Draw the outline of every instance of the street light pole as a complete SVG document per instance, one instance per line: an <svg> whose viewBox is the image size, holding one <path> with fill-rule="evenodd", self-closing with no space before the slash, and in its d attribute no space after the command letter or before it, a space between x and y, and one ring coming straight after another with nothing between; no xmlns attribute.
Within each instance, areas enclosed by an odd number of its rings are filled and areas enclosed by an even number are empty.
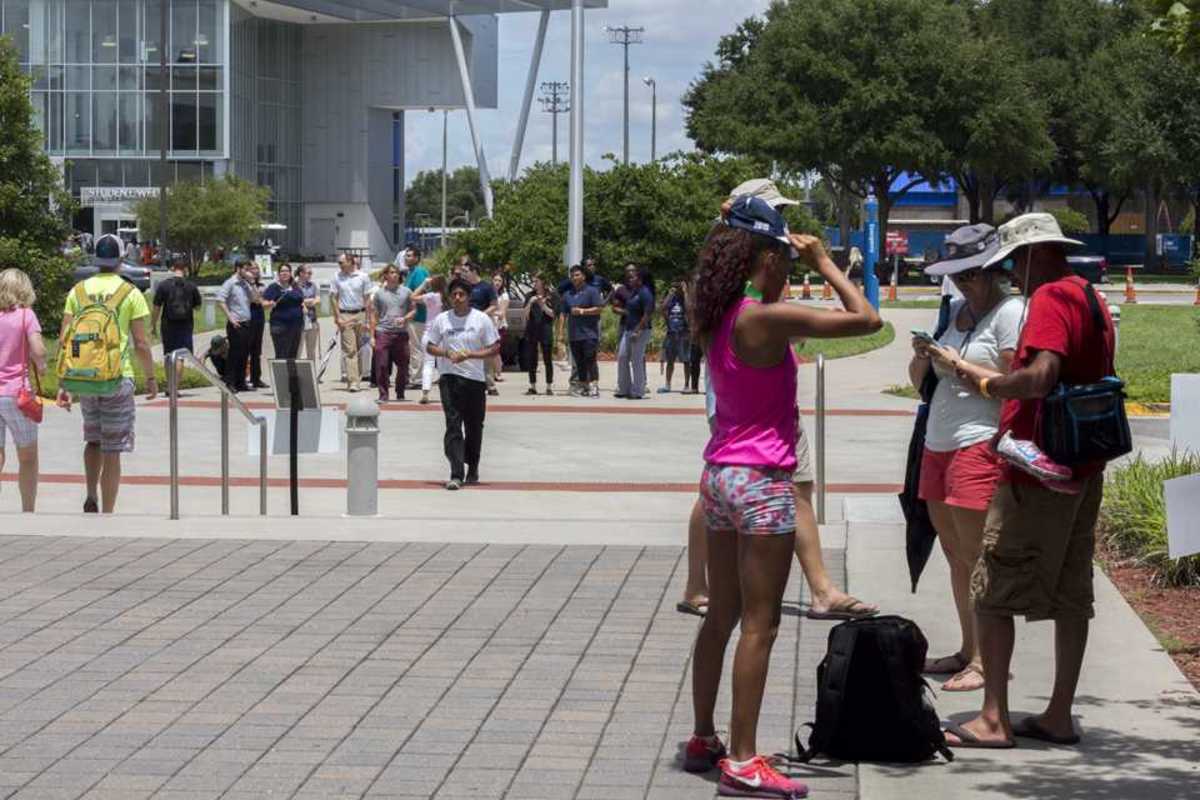
<svg viewBox="0 0 1200 800"><path fill-rule="evenodd" d="M448 109L443 109L443 132L442 185L441 208L441 247L445 250L447 243L447 208L448 178L447 174L448 162Z"/></svg>
<svg viewBox="0 0 1200 800"><path fill-rule="evenodd" d="M160 265L165 268L169 266L167 242L167 142L170 128L168 121L169 114L167 84L168 80L167 65L168 11L169 5L168 0L160 0L159 78L160 82L159 103L160 165L159 210L160 217L158 254Z"/></svg>
<svg viewBox="0 0 1200 800"><path fill-rule="evenodd" d="M628 165L629 159L629 46L635 44L641 44L644 27L632 27L628 26L610 27L606 26L605 30L609 33L610 43L622 45L624 49L624 102L623 125L623 164Z"/></svg>
<svg viewBox="0 0 1200 800"><path fill-rule="evenodd" d="M647 76L643 79L644 83L652 89L652 119L651 142L651 162L656 161L656 133L657 111L657 88L655 79Z"/></svg>

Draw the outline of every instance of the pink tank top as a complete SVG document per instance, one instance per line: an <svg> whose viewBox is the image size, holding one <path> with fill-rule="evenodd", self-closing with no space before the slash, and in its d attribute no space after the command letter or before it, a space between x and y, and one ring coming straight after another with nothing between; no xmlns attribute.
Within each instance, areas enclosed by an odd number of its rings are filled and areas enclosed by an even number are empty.
<svg viewBox="0 0 1200 800"><path fill-rule="evenodd" d="M715 465L746 466L793 471L797 464L795 450L798 428L797 390L798 386L798 360L791 347L780 364L767 368L753 367L741 361L733 350L734 326L742 310L756 301L744 297L728 311L714 335L707 356L709 374L716 397L715 430L704 452L704 462Z"/></svg>

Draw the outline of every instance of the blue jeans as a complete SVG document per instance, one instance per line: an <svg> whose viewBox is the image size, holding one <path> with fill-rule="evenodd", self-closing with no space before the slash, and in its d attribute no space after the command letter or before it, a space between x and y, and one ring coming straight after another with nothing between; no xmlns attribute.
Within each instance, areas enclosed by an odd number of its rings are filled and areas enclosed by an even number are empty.
<svg viewBox="0 0 1200 800"><path fill-rule="evenodd" d="M651 332L647 326L640 331L628 330L623 332L620 342L618 354L618 379L617 394L629 397L639 398L646 393L646 378L645 355Z"/></svg>

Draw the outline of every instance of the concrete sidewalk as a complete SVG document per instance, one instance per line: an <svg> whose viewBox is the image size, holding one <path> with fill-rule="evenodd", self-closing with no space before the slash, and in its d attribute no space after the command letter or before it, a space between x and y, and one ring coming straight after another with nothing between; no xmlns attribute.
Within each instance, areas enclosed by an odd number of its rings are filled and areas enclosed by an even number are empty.
<svg viewBox="0 0 1200 800"><path fill-rule="evenodd" d="M891 800L895 798L998 800L1061 800L1174 799L1193 795L1200 775L1200 697L1102 571L1096 570L1096 613L1079 691L1077 724L1084 739L1079 747L1063 748L1019 739L1017 749L1006 751L958 750L953 765L938 760L922 766L861 765L859 773L862 800ZM951 602L945 558L936 549L916 594L910 592L898 506L889 498L851 498L846 501L849 536L848 562L851 587L870 587L872 598L890 611L915 619L926 633L933 654L952 652L958 645L958 627ZM1011 704L1015 716L1042 711L1047 701L1053 674L1053 627L1050 623L1031 625L1018 621ZM963 722L977 713L982 693L958 694L938 691L935 705L942 717Z"/></svg>

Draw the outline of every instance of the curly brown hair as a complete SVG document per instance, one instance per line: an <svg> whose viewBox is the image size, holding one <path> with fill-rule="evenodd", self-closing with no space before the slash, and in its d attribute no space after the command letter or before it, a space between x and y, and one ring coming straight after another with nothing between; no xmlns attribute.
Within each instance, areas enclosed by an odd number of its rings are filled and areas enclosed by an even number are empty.
<svg viewBox="0 0 1200 800"><path fill-rule="evenodd" d="M783 245L773 239L719 223L710 232L699 254L697 268L692 280L690 322L693 337L707 351L710 346L712 338L730 307L743 296L744 287L763 252L783 252Z"/></svg>

